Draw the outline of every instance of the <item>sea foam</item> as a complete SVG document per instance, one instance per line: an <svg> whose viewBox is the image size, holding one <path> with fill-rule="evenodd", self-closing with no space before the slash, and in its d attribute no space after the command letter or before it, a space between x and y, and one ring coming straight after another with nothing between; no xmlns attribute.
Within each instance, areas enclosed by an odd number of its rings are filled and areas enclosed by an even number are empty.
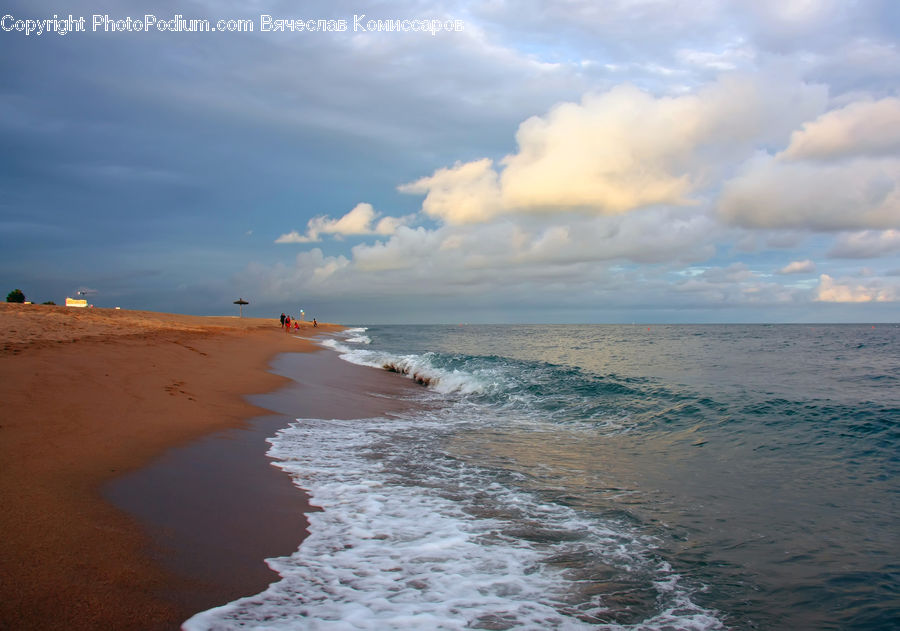
<svg viewBox="0 0 900 631"><path fill-rule="evenodd" d="M322 420L302 418L272 439L269 455L311 494L311 502L324 510L309 514L310 535L293 555L267 561L283 577L264 592L194 616L183 626L189 631L205 629L425 629L564 629L629 628L601 623L606 607L603 594L580 593L578 580L560 559L588 555L602 555L605 565L647 574L645 589L655 590L664 607L634 628L661 629L676 619L681 628L713 629L722 627L714 615L692 604L676 573L653 558L649 544L626 530L611 528L559 504L548 504L434 448L435 440L452 421L446 417L419 416L403 419Z"/></svg>
<svg viewBox="0 0 900 631"><path fill-rule="evenodd" d="M344 337L347 343L356 344L371 344L371 339L364 333L368 330L367 327L357 327L353 328L349 328L339 334Z"/></svg>
<svg viewBox="0 0 900 631"><path fill-rule="evenodd" d="M435 355L431 353L402 355L388 352L361 348L352 348L346 344L350 339L341 341L335 338L326 338L318 341L322 346L338 352L340 357L346 361L358 365L383 369L403 375L442 394L458 393L463 394L481 393L490 388L495 382L496 374L489 371L479 372L445 368L435 365L433 360Z"/></svg>

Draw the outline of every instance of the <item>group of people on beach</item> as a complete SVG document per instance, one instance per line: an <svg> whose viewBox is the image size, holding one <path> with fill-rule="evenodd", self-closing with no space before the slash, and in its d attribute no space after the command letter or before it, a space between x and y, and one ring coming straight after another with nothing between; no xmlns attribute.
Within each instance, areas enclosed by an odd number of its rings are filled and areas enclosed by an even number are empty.
<svg viewBox="0 0 900 631"><path fill-rule="evenodd" d="M280 317L281 325L288 333L291 329L292 320L291 316L284 313L282 313ZM294 330L299 330L300 328L299 320L293 319L293 326ZM314 317L313 321L313 327L318 327L317 321Z"/></svg>

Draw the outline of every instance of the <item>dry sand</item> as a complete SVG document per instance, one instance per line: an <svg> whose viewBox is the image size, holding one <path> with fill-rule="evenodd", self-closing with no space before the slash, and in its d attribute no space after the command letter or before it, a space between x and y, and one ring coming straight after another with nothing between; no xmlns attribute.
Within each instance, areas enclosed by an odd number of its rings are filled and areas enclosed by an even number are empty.
<svg viewBox="0 0 900 631"><path fill-rule="evenodd" d="M201 317L119 310L0 304L0 499L0 629L174 629L194 611L171 596L184 579L163 568L147 554L148 540L141 523L104 500L100 491L107 481L146 465L170 448L224 428L242 426L248 419L268 412L248 403L241 395L273 391L288 381L266 370L278 352L313 350L312 344L285 333L276 320ZM322 332L339 327L321 325Z"/></svg>

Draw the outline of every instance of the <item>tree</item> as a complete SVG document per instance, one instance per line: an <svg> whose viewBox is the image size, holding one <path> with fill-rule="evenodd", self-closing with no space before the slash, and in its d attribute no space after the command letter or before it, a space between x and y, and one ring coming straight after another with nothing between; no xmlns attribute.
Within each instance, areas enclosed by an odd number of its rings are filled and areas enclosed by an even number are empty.
<svg viewBox="0 0 900 631"><path fill-rule="evenodd" d="M15 289L7 295L6 301L10 303L23 303L26 301L24 293L19 289Z"/></svg>

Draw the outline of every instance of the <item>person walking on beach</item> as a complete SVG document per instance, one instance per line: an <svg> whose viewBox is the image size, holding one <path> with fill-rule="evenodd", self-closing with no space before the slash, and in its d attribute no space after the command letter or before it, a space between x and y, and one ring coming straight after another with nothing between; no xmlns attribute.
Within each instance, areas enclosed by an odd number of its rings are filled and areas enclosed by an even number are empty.
<svg viewBox="0 0 900 631"><path fill-rule="evenodd" d="M286 317L285 313L282 313L280 317L281 325L282 329L284 326Z"/></svg>
<svg viewBox="0 0 900 631"><path fill-rule="evenodd" d="M285 330L290 333L290 322L291 320L289 315L285 317L284 326L285 324Z"/></svg>
<svg viewBox="0 0 900 631"><path fill-rule="evenodd" d="M317 321L315 317L313 320L313 326L316 327L317 327Z"/></svg>

